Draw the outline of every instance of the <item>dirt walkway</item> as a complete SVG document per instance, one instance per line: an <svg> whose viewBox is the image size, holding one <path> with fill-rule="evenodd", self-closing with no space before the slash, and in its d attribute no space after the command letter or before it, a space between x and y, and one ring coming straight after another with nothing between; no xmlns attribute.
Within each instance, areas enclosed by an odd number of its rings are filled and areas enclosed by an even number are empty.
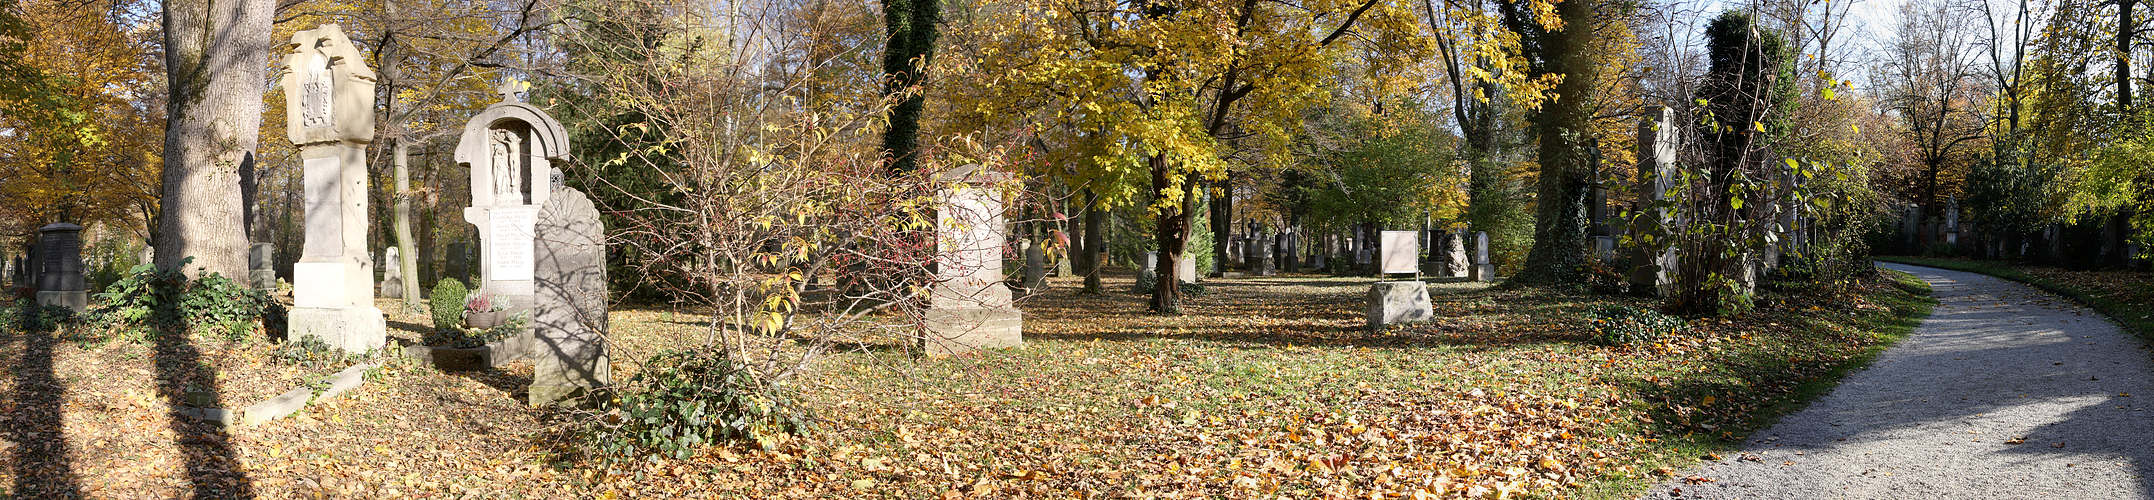
<svg viewBox="0 0 2154 500"><path fill-rule="evenodd" d="M1870 369L1851 375L1829 395L1754 436L1737 452L1683 474L1648 495L1656 498L2147 498L2154 494L2154 364L2145 345L2093 311L2022 284L1977 274L1894 264L1880 265L1920 276L1934 286L1940 306L1909 338L1880 356Z"/></svg>

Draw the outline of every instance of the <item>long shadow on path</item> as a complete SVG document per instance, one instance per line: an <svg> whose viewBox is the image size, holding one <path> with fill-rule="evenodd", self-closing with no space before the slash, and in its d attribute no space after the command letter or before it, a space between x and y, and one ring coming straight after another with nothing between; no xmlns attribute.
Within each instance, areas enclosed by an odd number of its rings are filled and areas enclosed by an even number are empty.
<svg viewBox="0 0 2154 500"><path fill-rule="evenodd" d="M13 446L13 494L22 498L80 498L82 494L69 458L69 445L64 430L62 407L66 399L66 388L56 377L53 359L57 336L47 329L11 328L16 335L5 341L17 344L19 356L11 360L13 389L2 414L8 417L5 434Z"/></svg>
<svg viewBox="0 0 2154 500"><path fill-rule="evenodd" d="M2097 314L2030 287L1972 273L1889 265L1923 278L1933 284L1940 306L1910 337L1809 407L1752 436L1741 451L1694 473L1714 483L1662 485L1655 497L1680 489L1683 497L1775 498L1812 497L2146 498L2154 488L2154 400L2154 364L2142 343Z"/></svg>
<svg viewBox="0 0 2154 500"><path fill-rule="evenodd" d="M227 408L213 374L205 373L200 352L185 331L166 331L156 336L154 362L157 372L159 393L170 405L168 420L183 453L194 499L251 498L256 496L252 482L242 469L225 428L220 424L199 420L182 412L190 405L219 408ZM190 401L189 392L207 396L207 401Z"/></svg>

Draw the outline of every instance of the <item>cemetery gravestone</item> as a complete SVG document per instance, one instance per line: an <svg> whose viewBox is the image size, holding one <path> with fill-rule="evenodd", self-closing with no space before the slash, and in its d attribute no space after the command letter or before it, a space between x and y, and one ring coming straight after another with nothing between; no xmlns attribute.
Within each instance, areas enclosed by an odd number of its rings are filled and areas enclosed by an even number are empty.
<svg viewBox="0 0 2154 500"><path fill-rule="evenodd" d="M1367 295L1366 321L1369 328L1375 330L1388 325L1412 322L1426 322L1433 318L1432 303L1424 282L1417 280L1381 281L1373 284ZM1406 232L1410 237L1413 232Z"/></svg>
<svg viewBox="0 0 2154 500"><path fill-rule="evenodd" d="M1002 250L1007 235L1001 185L1008 176L972 165L943 172L940 180L946 186L940 196L942 209L937 210L937 272L924 320L924 346L929 355L949 355L987 348L1012 347L1022 343L1022 314L1013 304L1011 290L1003 283Z"/></svg>
<svg viewBox="0 0 2154 500"><path fill-rule="evenodd" d="M538 212L548 200L555 173L552 162L565 161L570 155L568 134L558 121L535 106L522 102L518 94L520 83L508 82L501 89L502 98L465 123L454 159L468 168L472 205L464 210L464 220L476 226L480 239L480 261L477 288L505 301L507 311L529 311L534 296L534 232Z"/></svg>
<svg viewBox="0 0 2154 500"><path fill-rule="evenodd" d="M453 242L448 244L444 261L444 278L450 278L469 283L468 265L469 253L468 246L461 242Z"/></svg>
<svg viewBox="0 0 2154 500"><path fill-rule="evenodd" d="M155 249L153 246L145 244L138 252L137 265L153 263L155 253Z"/></svg>
<svg viewBox="0 0 2154 500"><path fill-rule="evenodd" d="M57 306L69 308L79 313L87 309L88 297L82 259L80 234L82 226L69 223L54 223L40 228L39 233L37 258L41 260L36 281L37 292L35 301L42 306Z"/></svg>
<svg viewBox="0 0 2154 500"><path fill-rule="evenodd" d="M1628 280L1634 290L1649 290L1658 293L1675 285L1672 274L1677 258L1673 246L1662 244L1677 222L1668 208L1654 206L1670 199L1673 187L1680 124L1672 108L1658 107L1657 112L1640 121L1639 128L1637 174L1639 184L1638 217L1630 225L1635 244L1631 249Z"/></svg>
<svg viewBox="0 0 2154 500"><path fill-rule="evenodd" d="M394 299L401 299L403 285L401 263L401 257L398 246L385 248L383 255L383 277L380 283L380 297Z"/></svg>
<svg viewBox="0 0 2154 500"><path fill-rule="evenodd" d="M249 283L252 288L263 291L273 291L276 287L276 277L274 269L274 246L269 243L255 243L250 245L249 252Z"/></svg>
<svg viewBox="0 0 2154 500"><path fill-rule="evenodd" d="M1255 240L1252 248L1256 254L1253 263L1253 273L1260 276L1271 276L1276 274L1275 237L1267 233L1259 233Z"/></svg>
<svg viewBox="0 0 2154 500"><path fill-rule="evenodd" d="M1023 246L1024 268L1023 286L1029 294L1045 290L1045 277L1046 271L1045 256L1041 245L1029 240L1022 240L1019 244Z"/></svg>
<svg viewBox="0 0 2154 500"><path fill-rule="evenodd" d="M605 339L608 323L604 229L594 204L580 191L566 188L553 192L538 215L534 230L534 345L533 380L528 392L530 405L550 404L610 383L610 366Z"/></svg>
<svg viewBox="0 0 2154 500"><path fill-rule="evenodd" d="M1947 245L1958 245L1960 227L1959 214L1959 207L1955 196L1948 196L1945 215L1944 237Z"/></svg>
<svg viewBox="0 0 2154 500"><path fill-rule="evenodd" d="M1474 232L1474 243L1473 264L1471 268L1469 278L1473 281L1481 282L1490 281L1495 277L1495 270L1489 255L1487 232Z"/></svg>
<svg viewBox="0 0 2154 500"><path fill-rule="evenodd" d="M1419 274L1419 260L1418 235L1416 231L1382 231L1380 235L1380 274Z"/></svg>
<svg viewBox="0 0 2154 500"><path fill-rule="evenodd" d="M1433 265L1431 271L1434 276L1448 278L1464 277L1467 273L1468 260L1460 233L1453 231L1443 231L1436 235L1431 253Z"/></svg>
<svg viewBox="0 0 2154 500"><path fill-rule="evenodd" d="M333 348L348 352L363 352L384 346L386 325L383 313L373 305L372 263L365 245L368 224L366 150L374 135L375 74L363 64L364 58L336 24L328 24L294 34L284 61L287 71L281 84L287 100L288 137L300 149L305 189L305 236L302 256L294 267L294 307L288 316L292 338L317 337Z"/></svg>

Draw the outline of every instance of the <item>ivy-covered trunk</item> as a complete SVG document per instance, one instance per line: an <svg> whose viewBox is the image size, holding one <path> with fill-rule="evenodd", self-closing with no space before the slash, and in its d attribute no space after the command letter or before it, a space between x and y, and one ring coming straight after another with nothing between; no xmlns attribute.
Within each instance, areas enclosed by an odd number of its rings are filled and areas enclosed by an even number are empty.
<svg viewBox="0 0 2154 500"><path fill-rule="evenodd" d="M1587 201L1592 167L1588 154L1592 113L1591 108L1597 64L1593 57L1594 19L1593 2L1578 1L1557 3L1557 14L1566 28L1541 35L1546 74L1563 74L1563 80L1555 88L1558 98L1544 104L1535 121L1539 142L1540 173L1534 240L1521 270L1511 281L1524 284L1565 284L1582 282L1589 249Z"/></svg>

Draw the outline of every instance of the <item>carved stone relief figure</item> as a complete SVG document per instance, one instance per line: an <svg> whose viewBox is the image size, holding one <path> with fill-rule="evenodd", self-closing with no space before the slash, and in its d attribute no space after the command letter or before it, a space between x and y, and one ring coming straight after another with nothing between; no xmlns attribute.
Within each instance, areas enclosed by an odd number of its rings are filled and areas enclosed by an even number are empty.
<svg viewBox="0 0 2154 500"><path fill-rule="evenodd" d="M518 204L525 203L520 185L524 174L523 161L519 156L521 138L511 130L503 129L492 129L490 145L491 155L490 163L496 199Z"/></svg>

